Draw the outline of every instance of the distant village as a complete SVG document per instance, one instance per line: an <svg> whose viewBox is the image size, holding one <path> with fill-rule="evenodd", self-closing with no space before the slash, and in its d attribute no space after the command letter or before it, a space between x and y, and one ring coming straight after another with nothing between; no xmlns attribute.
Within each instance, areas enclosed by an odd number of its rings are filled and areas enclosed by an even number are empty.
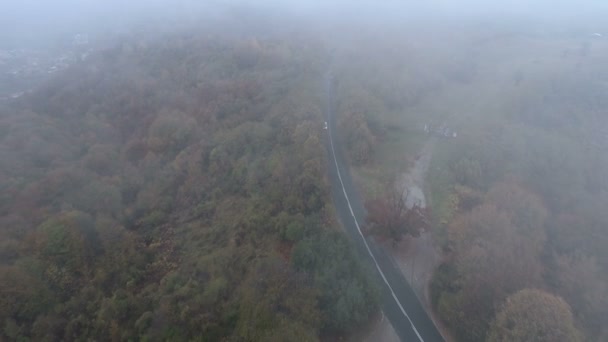
<svg viewBox="0 0 608 342"><path fill-rule="evenodd" d="M76 34L65 48L58 51L25 49L0 50L0 101L18 98L29 92L34 84L43 80L55 73L66 69L71 65L77 62L86 60L92 51L89 42L89 37L85 34Z"/></svg>

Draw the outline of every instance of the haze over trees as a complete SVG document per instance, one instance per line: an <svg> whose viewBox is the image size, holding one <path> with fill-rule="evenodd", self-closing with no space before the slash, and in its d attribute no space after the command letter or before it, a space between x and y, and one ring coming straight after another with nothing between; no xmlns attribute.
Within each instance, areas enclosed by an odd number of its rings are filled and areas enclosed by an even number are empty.
<svg viewBox="0 0 608 342"><path fill-rule="evenodd" d="M402 3L300 2L253 4L192 4L187 1L96 5L65 0L65 6L34 7L11 3L0 16L0 184L0 341L108 340L309 341L344 337L367 323L378 310L379 288L340 228L331 201L325 149L323 76L331 67L336 91L337 142L350 162L355 180L366 197L370 235L397 240L430 231L442 258L429 286L432 308L456 341L608 341L608 151L607 86L608 31L606 3L589 1L575 9L565 1L541 2L518 1L489 5L474 1L430 1L416 6ZM27 56L25 65L44 65L35 49L62 51L80 30L90 32L90 53L30 82L8 82L35 69L12 69L15 56ZM436 141L425 187L429 208L406 209L402 189L385 189L414 163L423 144Z"/></svg>
<svg viewBox="0 0 608 342"><path fill-rule="evenodd" d="M21 99L1 108L2 249L0 317L3 340L80 340L90 338L105 340L293 340L317 340L321 334L341 334L365 322L377 309L377 289L344 236L338 231L329 200L321 133L322 111L318 82L325 70L325 52L319 41L303 36L285 36L263 29L253 34L247 27L233 26L231 33L204 26L169 34L143 34L121 39L99 49L88 61L76 64Z"/></svg>
<svg viewBox="0 0 608 342"><path fill-rule="evenodd" d="M524 289L507 298L503 307L498 313L489 333L488 341L573 341L581 341L580 334L574 326L572 314L568 305L563 299L539 290Z"/></svg>
<svg viewBox="0 0 608 342"><path fill-rule="evenodd" d="M565 341L575 335L589 341L605 340L608 290L607 266L608 222L603 208L608 205L605 173L607 169L605 128L608 123L602 113L606 106L604 92L608 46L602 34L607 28L596 16L586 16L588 21L572 20L568 22L558 15L541 23L534 21L544 15L532 12L496 20L496 25L464 15L445 18L442 24L412 19L407 23L386 21L384 27L367 21L353 38L345 34L336 49L339 107L344 145L349 148L351 161L370 202L374 202L383 185L397 178L412 165L423 141L437 140L427 178L428 201L432 214L431 230L443 257L430 286L433 307L456 339L463 341L489 340L493 324L510 297L527 289L539 289L568 304L562 312L572 312L574 335L565 334ZM424 131L425 124L431 127L446 127L457 134L457 138ZM357 144L348 141L372 141L369 157L361 159ZM389 215L377 215L378 209L372 205L367 207L371 218L389 219ZM342 32L348 32L351 27L346 24Z"/></svg>

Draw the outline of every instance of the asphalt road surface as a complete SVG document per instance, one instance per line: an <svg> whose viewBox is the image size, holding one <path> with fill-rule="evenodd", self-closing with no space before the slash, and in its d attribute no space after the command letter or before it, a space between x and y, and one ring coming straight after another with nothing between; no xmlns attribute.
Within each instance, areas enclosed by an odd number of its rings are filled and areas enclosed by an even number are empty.
<svg viewBox="0 0 608 342"><path fill-rule="evenodd" d="M334 82L332 74L328 72L325 79L327 133L326 146L329 158L329 174L332 186L332 196L339 218L363 257L369 259L382 288L382 308L401 340L405 342L414 341L423 341L427 342L444 341L441 335L419 301L412 289L390 257L377 245L371 240L366 239L361 230L365 220L365 210L357 191L353 184L349 169L336 139L335 101L334 96Z"/></svg>

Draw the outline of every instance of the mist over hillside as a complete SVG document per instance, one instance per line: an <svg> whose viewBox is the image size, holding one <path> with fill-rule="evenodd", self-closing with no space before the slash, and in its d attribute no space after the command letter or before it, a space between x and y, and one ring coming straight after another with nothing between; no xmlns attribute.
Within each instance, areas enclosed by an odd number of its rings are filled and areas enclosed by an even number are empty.
<svg viewBox="0 0 608 342"><path fill-rule="evenodd" d="M314 1L170 1L26 0L0 4L0 314L0 340L44 341L71 340L335 341L339 340L392 341L436 329L445 341L598 341L607 340L608 301L608 177L608 96L608 5L602 1ZM415 303L401 299L409 291Z"/></svg>

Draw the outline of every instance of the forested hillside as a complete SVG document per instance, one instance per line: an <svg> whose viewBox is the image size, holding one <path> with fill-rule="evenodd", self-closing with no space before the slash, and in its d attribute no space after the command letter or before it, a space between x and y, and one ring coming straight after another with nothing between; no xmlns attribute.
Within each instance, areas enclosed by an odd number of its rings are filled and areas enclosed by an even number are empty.
<svg viewBox="0 0 608 342"><path fill-rule="evenodd" d="M608 44L605 5L571 10L549 3L509 2L504 11L482 6L480 1L429 1L429 6L410 2L262 2L246 5L220 0L193 4L143 0L122 8L117 0L100 13L95 7L74 15L81 27L65 18L24 18L40 27L17 26L0 34L0 121L0 341L339 341L361 337L378 310L381 288L340 229L330 195L324 110L331 108L330 130L337 154L350 164L332 162L348 180L344 195L360 192L369 215L366 223L350 209L373 246L407 280L443 335L454 341L545 341L549 342L608 341L608 96ZM399 318L374 322L386 329L377 336L397 336L390 328ZM415 187L421 201L409 208L404 194ZM36 50L16 46L44 41ZM66 2L52 13L75 9ZM30 15L27 5L18 12L1 12ZM390 294L389 312L399 294ZM74 34L89 27L90 34Z"/></svg>
<svg viewBox="0 0 608 342"><path fill-rule="evenodd" d="M111 43L27 95L0 108L0 254L0 339L25 341L90 340L314 341L324 334L341 334L364 322L376 309L377 291L335 223L325 171L321 84L326 59L323 44L303 34L251 33L245 28L223 33L207 30L131 36Z"/></svg>
<svg viewBox="0 0 608 342"><path fill-rule="evenodd" d="M359 184L371 200L386 190L384 184L396 184L420 156L421 146L434 141L433 156L426 183L433 238L442 260L430 284L430 298L435 311L458 341L605 341L608 337L605 324L608 320L608 217L608 181L606 90L608 43L604 38L576 33L562 34L563 27L550 27L542 34L527 26L492 26L485 23L448 22L435 28L417 23L379 30L373 25L361 29L356 37L345 36L336 50L340 64L338 89L341 131ZM389 236L397 241L403 236ZM535 303L531 312L528 303Z"/></svg>
<svg viewBox="0 0 608 342"><path fill-rule="evenodd" d="M542 341L606 340L608 332L603 324L608 318L608 255L605 248L608 244L608 183L605 175L608 170L607 145L604 128L608 122L602 113L607 105L604 94L606 67L601 59L608 55L606 42L583 37L517 35L497 41L485 43L476 66L480 73L471 82L486 99L474 101L475 108L454 116L453 124L460 129L460 137L443 146L433 169L435 198L444 208L438 216L437 228L444 233L446 260L437 272L433 288L435 304L441 317L449 323L462 341L505 341L532 333L530 325L512 326L525 315L509 307L525 289L541 289L527 293L528 302L538 302L545 312L554 312L545 292L563 297L565 314L554 317L548 314L530 317L537 326L545 326L548 330L573 329L572 321L583 334L564 332L561 336L536 333ZM495 77L485 71L491 61L504 67ZM502 60L492 59L493 53L502 53ZM493 327L501 324L505 325L500 331Z"/></svg>

